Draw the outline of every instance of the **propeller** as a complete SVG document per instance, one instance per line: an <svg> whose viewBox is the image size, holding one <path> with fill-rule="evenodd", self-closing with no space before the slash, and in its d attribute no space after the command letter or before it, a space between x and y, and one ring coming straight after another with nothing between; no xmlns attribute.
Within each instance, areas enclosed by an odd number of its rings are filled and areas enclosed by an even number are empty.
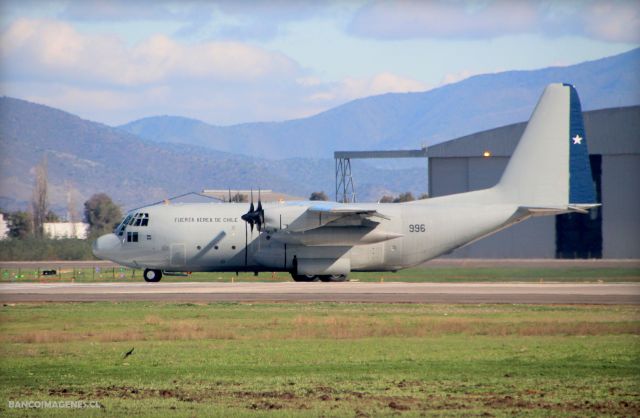
<svg viewBox="0 0 640 418"><path fill-rule="evenodd" d="M257 207L258 208L254 207L253 197L253 193L251 190L251 201L249 211L241 216L241 220L242 219L249 224L252 232L255 224L259 232L260 232L264 223L264 212L261 201L260 190L259 191L259 198Z"/></svg>

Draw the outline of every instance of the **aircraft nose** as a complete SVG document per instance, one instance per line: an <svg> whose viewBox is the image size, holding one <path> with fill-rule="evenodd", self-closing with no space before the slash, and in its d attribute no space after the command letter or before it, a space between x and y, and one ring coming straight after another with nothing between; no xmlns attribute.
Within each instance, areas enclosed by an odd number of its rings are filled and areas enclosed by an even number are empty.
<svg viewBox="0 0 640 418"><path fill-rule="evenodd" d="M102 258L106 257L109 252L114 249L118 246L120 242L118 238L115 234L111 233L100 236L93 244L92 249L93 254L98 258Z"/></svg>

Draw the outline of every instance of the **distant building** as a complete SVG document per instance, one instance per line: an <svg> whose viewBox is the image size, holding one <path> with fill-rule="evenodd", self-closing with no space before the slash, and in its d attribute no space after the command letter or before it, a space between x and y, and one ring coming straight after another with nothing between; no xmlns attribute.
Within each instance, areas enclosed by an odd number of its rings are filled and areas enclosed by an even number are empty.
<svg viewBox="0 0 640 418"><path fill-rule="evenodd" d="M288 195L283 193L275 192L271 190L261 190L259 193L258 190L253 190L253 198L255 202L257 202L259 194L262 202L270 202L287 201L306 200L306 198L299 197ZM225 201L229 201L229 197L234 198L237 194L242 195L246 202L250 202L252 190L222 190L204 189L201 194Z"/></svg>
<svg viewBox="0 0 640 418"><path fill-rule="evenodd" d="M81 222L45 222L43 225L44 234L48 237L54 239L71 238L84 239L88 238L89 224Z"/></svg>
<svg viewBox="0 0 640 418"><path fill-rule="evenodd" d="M7 239L9 235L9 229L7 221L4 217L4 214L0 213L0 240Z"/></svg>
<svg viewBox="0 0 640 418"><path fill-rule="evenodd" d="M637 211L640 206L640 106L597 110L584 113L585 130L589 149L591 166L598 200L603 206L587 215L571 214L531 219L453 252L451 257L477 258L640 258L640 216ZM470 135L435 145L428 148L429 170L429 196L435 197L491 187L497 183L527 123L519 123Z"/></svg>

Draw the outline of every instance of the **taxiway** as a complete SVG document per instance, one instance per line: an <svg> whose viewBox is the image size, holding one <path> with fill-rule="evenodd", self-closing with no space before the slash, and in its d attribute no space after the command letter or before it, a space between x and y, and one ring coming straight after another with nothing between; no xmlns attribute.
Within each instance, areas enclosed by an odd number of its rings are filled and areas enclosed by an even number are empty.
<svg viewBox="0 0 640 418"><path fill-rule="evenodd" d="M301 283L289 282L267 283L205 283L186 282L180 283L12 283L0 284L0 302L77 302L100 301L156 301L209 302L228 301L247 302L270 301L293 302L319 302L424 303L498 303L521 304L640 304L640 284L636 283L507 283L473 283L455 284L433 283L399 283L395 282L375 283L348 282L340 283Z"/></svg>

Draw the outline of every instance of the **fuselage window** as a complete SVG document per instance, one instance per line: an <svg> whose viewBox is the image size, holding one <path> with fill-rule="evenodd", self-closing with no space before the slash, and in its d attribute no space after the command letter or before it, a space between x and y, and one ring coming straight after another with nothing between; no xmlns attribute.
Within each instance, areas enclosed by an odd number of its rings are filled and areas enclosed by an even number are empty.
<svg viewBox="0 0 640 418"><path fill-rule="evenodd" d="M127 242L138 242L138 232L134 232L128 231L127 234Z"/></svg>

